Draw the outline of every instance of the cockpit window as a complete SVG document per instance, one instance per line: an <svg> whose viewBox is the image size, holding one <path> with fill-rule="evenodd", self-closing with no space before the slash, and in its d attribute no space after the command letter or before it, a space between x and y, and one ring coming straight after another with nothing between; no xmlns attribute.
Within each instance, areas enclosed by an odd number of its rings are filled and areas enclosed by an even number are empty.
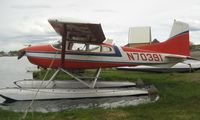
<svg viewBox="0 0 200 120"><path fill-rule="evenodd" d="M113 52L113 51L110 47L104 46L102 46L102 52Z"/></svg>
<svg viewBox="0 0 200 120"><path fill-rule="evenodd" d="M67 45L66 47L66 51L76 51L85 52L89 52L104 53L115 53L114 49L112 49L114 48L110 46L100 45L91 44L79 43L70 42L65 45ZM61 43L57 42L59 43L52 44L53 47L57 49L62 49L62 47Z"/></svg>
<svg viewBox="0 0 200 120"><path fill-rule="evenodd" d="M88 51L93 52L101 52L101 46L99 45L91 45L93 44L89 45L88 49L89 47Z"/></svg>
<svg viewBox="0 0 200 120"><path fill-rule="evenodd" d="M73 45L71 49L71 50L76 51L86 51L86 44L80 43L73 43Z"/></svg>

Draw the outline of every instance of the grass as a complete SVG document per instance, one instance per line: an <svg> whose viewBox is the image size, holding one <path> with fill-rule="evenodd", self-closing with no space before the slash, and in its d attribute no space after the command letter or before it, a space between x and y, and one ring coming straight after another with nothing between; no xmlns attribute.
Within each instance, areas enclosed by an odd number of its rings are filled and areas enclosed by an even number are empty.
<svg viewBox="0 0 200 120"><path fill-rule="evenodd" d="M200 73L199 71L192 73L152 73L138 72L122 71L108 70L104 70L101 75L101 80L111 80L113 81L118 80L135 81L141 78L145 83L150 84L154 84L159 91L160 98L157 102L153 103L144 104L136 106L121 107L110 109L97 108L81 109L73 109L67 110L60 112L40 113L36 112L30 113L27 116L26 120L199 120L200 118ZM18 120L24 113L0 110L0 120ZM43 71L36 77L42 78L45 71ZM64 79L62 74L60 74L57 79Z"/></svg>

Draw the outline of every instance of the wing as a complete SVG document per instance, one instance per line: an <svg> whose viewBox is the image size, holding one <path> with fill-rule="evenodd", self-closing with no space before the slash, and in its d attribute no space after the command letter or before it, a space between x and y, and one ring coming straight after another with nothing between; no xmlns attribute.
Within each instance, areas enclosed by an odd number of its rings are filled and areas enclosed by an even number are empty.
<svg viewBox="0 0 200 120"><path fill-rule="evenodd" d="M72 41L88 43L94 43L96 44L101 43L106 39L102 29L101 24L93 23L88 22L75 19L68 18L66 19L50 19L48 20L49 22L52 26L56 32L62 36L62 35L66 35L67 41ZM66 33L68 34L63 34ZM65 25L65 29L64 27Z"/></svg>

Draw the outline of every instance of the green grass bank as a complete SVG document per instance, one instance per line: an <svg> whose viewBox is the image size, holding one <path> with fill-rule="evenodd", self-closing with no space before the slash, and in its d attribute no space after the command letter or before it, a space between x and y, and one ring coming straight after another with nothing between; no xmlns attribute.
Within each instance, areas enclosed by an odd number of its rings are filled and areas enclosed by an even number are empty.
<svg viewBox="0 0 200 120"><path fill-rule="evenodd" d="M29 120L199 120L200 118L200 71L192 73L150 73L142 72L120 71L113 70L107 69L109 70L103 70L100 76L102 80L111 80L113 81L118 80L135 81L139 79L143 80L147 84L151 84L155 85L158 90L158 95L159 93L160 98L157 102L153 103L144 104L136 106L121 107L110 109L97 108L81 109L71 109L59 112L55 112L45 113L34 112L28 113L26 119ZM22 118L23 113L19 112L15 112L3 110L0 109L0 120L18 120ZM40 71L42 72L37 73L37 77L41 79L43 78L45 71ZM66 79L63 74L59 74L58 79ZM52 70L47 78L52 74ZM69 79L69 77L66 78Z"/></svg>

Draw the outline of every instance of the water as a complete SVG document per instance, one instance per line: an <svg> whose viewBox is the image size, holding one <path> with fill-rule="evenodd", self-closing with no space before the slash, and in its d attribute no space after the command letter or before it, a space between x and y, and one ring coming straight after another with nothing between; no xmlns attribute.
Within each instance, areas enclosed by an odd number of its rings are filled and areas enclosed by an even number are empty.
<svg viewBox="0 0 200 120"><path fill-rule="evenodd" d="M137 105L143 103L147 103L152 102L148 96L144 96L142 97L125 97L109 98L91 99L71 100L63 100L43 101L34 101L33 105L30 107L29 111L46 112L53 112L60 111L73 108L89 108L94 107L109 108L113 108L121 106ZM17 57L0 57L0 64L1 62L0 71L0 88L11 87L16 87L13 83L14 81L26 79L32 79L32 72L27 72L27 69L37 68L35 67L37 66L30 64L26 57L21 58L23 59L17 60ZM24 112L28 105L29 107L30 101L19 101L17 102L12 103L5 105L0 105L2 109L10 110L18 112ZM2 98L0 98L0 102L2 102L5 100Z"/></svg>
<svg viewBox="0 0 200 120"><path fill-rule="evenodd" d="M31 72L27 72L27 69L30 68L36 68L36 66L28 62L30 61L26 60L28 59L24 57L22 59L18 60L17 57L0 57L0 64L1 62L0 69L0 88L11 87L16 87L13 83L14 81L26 79L32 79L32 74ZM1 103L4 99L3 100L0 96L0 101Z"/></svg>
<svg viewBox="0 0 200 120"><path fill-rule="evenodd" d="M1 62L0 69L0 79L1 85L0 83L0 88L8 87L12 87L14 86L13 82L19 80L28 79L32 79L32 74L31 72L27 72L27 69L34 67L36 67L36 66L28 62L30 61L26 60L28 59L24 57L22 59L18 60L17 57L0 57L0 64Z"/></svg>

